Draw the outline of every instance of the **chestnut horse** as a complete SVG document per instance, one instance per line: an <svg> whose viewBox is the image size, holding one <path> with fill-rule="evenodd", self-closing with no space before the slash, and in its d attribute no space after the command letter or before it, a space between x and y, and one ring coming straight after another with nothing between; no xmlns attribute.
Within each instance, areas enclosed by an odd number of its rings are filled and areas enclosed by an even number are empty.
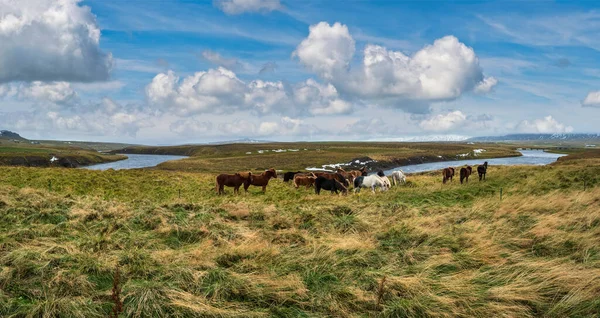
<svg viewBox="0 0 600 318"><path fill-rule="evenodd" d="M349 176L349 179L353 184L353 180L358 177L361 176L367 176L368 174L365 166L359 170L352 170L348 172L347 172ZM351 179L350 177L351 175Z"/></svg>
<svg viewBox="0 0 600 318"><path fill-rule="evenodd" d="M270 179L273 178L277 178L277 176L276 172L274 168L271 168L259 175L252 175L252 177L246 180L244 184L244 188L245 192L247 192L250 185L258 186L262 187L262 193L266 192L266 188Z"/></svg>
<svg viewBox="0 0 600 318"><path fill-rule="evenodd" d="M487 160L483 165L479 165L477 168L477 170L479 177L479 181L483 180L481 179L485 180L488 164Z"/></svg>
<svg viewBox="0 0 600 318"><path fill-rule="evenodd" d="M466 166L468 167L462 167L460 170L460 183L463 184L463 180L465 180L467 184L468 183L468 179L472 172L472 167L470 166Z"/></svg>
<svg viewBox="0 0 600 318"><path fill-rule="evenodd" d="M230 174L221 174L216 177L216 190L218 195L224 194L224 186L230 187L234 187L234 194L237 193L239 194L239 190L240 186L252 178L251 172L246 172L247 177L242 176L240 173Z"/></svg>
<svg viewBox="0 0 600 318"><path fill-rule="evenodd" d="M447 181L448 180L452 181L453 175L454 177L455 172L454 168L450 167L443 169L443 173L442 171L443 177L443 183L444 185Z"/></svg>

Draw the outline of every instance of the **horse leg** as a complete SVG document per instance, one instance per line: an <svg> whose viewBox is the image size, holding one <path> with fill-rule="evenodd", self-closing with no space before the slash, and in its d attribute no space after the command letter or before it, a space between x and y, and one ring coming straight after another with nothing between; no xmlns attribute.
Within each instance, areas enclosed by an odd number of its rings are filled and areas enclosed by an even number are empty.
<svg viewBox="0 0 600 318"><path fill-rule="evenodd" d="M266 193L266 185L262 187L262 192L265 193Z"/></svg>

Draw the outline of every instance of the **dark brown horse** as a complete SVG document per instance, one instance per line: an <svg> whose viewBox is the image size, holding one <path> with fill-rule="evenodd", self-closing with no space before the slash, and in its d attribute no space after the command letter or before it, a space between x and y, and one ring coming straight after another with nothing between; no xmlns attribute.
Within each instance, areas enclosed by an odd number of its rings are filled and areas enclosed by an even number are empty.
<svg viewBox="0 0 600 318"><path fill-rule="evenodd" d="M485 180L486 178L487 169L488 165L488 164L487 160L483 165L479 165L477 168L477 170L479 177L479 181Z"/></svg>
<svg viewBox="0 0 600 318"><path fill-rule="evenodd" d="M265 191L266 193L266 188L270 179L273 178L277 178L277 174L274 168L271 168L259 175L252 175L252 177L246 180L244 184L244 188L245 192L247 192L250 185L258 186L262 187L263 194Z"/></svg>
<svg viewBox="0 0 600 318"><path fill-rule="evenodd" d="M450 167L443 169L443 173L442 171L443 177L443 184L445 184L449 179L451 182L455 173L455 172L454 168Z"/></svg>
<svg viewBox="0 0 600 318"><path fill-rule="evenodd" d="M468 183L468 179L472 172L472 167L470 166L466 166L468 167L462 167L460 170L460 183L463 184L463 180L465 180L466 183Z"/></svg>
<svg viewBox="0 0 600 318"><path fill-rule="evenodd" d="M336 180L341 183L346 187L347 187L351 184L348 181L348 179L344 177L341 173L320 172L316 172L313 174L317 177L324 177L325 179L332 180Z"/></svg>
<svg viewBox="0 0 600 318"><path fill-rule="evenodd" d="M284 173L283 177L283 181L286 182L293 180L296 174L300 174L302 172L298 171L295 171L297 172L288 172Z"/></svg>
<svg viewBox="0 0 600 318"><path fill-rule="evenodd" d="M240 186L252 178L251 172L247 172L246 177L242 176L240 173L230 174L221 174L216 177L216 190L218 195L224 194L224 186L230 187L234 187L234 194L239 192Z"/></svg>
<svg viewBox="0 0 600 318"><path fill-rule="evenodd" d="M355 174L352 173L352 171L347 172L342 168L338 168L336 171L337 173L341 175L345 178L351 183L352 183L355 177Z"/></svg>

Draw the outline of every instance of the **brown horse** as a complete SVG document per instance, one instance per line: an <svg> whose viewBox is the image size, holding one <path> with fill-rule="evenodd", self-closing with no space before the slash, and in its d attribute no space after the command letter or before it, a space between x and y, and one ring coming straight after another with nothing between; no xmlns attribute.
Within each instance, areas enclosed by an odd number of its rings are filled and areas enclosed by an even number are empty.
<svg viewBox="0 0 600 318"><path fill-rule="evenodd" d="M468 183L468 179L472 172L472 167L470 166L466 166L468 167L462 167L460 170L460 183L463 184L463 180L465 180L467 184Z"/></svg>
<svg viewBox="0 0 600 318"><path fill-rule="evenodd" d="M248 172L247 177L242 176L240 173L230 174L221 174L216 177L216 190L218 195L224 194L224 186L230 187L234 187L234 194L239 192L240 186L252 178L251 172Z"/></svg>
<svg viewBox="0 0 600 318"><path fill-rule="evenodd" d="M353 183L353 180L360 176L367 176L368 174L366 167L364 167L359 170L352 170L347 172L346 171L347 175L346 177L351 181L349 182Z"/></svg>
<svg viewBox="0 0 600 318"><path fill-rule="evenodd" d="M311 174L296 174L294 177L293 181L295 188L299 188L299 186L306 186L307 189L313 186L315 181L316 177L314 174L310 173Z"/></svg>
<svg viewBox="0 0 600 318"><path fill-rule="evenodd" d="M448 180L452 181L453 175L454 177L455 172L454 168L450 167L443 169L443 173L442 171L443 177L443 184L445 184Z"/></svg>
<svg viewBox="0 0 600 318"><path fill-rule="evenodd" d="M351 184L348 181L348 179L344 177L341 173L321 172L316 172L313 174L317 177L324 177L325 179L332 180L336 180L341 183L346 187L347 187Z"/></svg>
<svg viewBox="0 0 600 318"><path fill-rule="evenodd" d="M252 177L246 180L244 184L244 188L245 192L247 192L250 185L258 186L262 187L262 193L266 192L266 188L270 179L273 178L277 178L277 174L274 168L271 168L259 175L252 175Z"/></svg>
<svg viewBox="0 0 600 318"><path fill-rule="evenodd" d="M352 184L355 177L355 175L351 172L353 171L347 172L342 168L337 168L336 172L341 175L348 180L349 180L350 184L351 182Z"/></svg>

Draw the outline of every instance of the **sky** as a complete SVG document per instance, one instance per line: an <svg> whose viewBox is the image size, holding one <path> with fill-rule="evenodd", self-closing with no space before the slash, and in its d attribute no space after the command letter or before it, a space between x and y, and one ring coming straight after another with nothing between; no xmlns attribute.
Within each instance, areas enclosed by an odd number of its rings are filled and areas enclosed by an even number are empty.
<svg viewBox="0 0 600 318"><path fill-rule="evenodd" d="M280 141L355 140L434 140L517 133L599 133L600 107L600 4L594 1L467 1L445 2L428 1L304 0L225 0L203 1L181 0L0 0L0 129L13 130L30 139L56 139L158 144L201 143L245 138Z"/></svg>

